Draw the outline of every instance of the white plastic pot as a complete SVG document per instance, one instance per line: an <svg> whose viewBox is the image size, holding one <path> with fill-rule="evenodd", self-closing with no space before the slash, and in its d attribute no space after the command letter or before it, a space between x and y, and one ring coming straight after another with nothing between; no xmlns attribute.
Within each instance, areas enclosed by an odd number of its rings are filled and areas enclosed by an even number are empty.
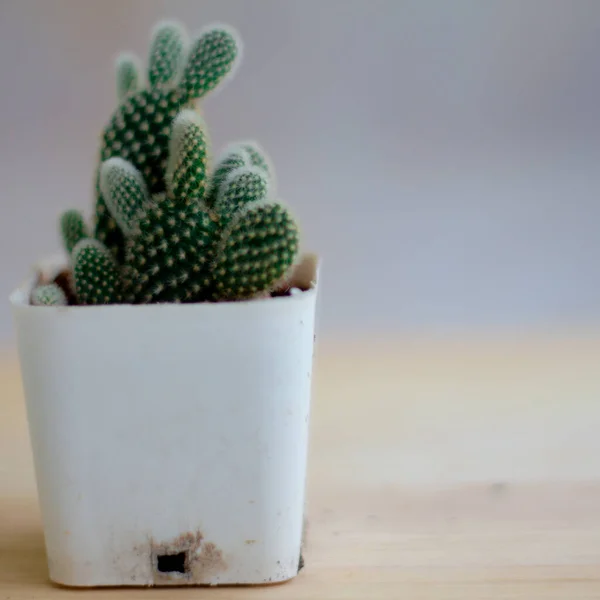
<svg viewBox="0 0 600 600"><path fill-rule="evenodd" d="M232 303L172 305L39 307L28 304L33 279L11 295L51 580L67 586L86 586L263 584L288 580L298 573L302 539L316 298L317 260L309 255L297 274L311 283L308 290L291 296Z"/></svg>

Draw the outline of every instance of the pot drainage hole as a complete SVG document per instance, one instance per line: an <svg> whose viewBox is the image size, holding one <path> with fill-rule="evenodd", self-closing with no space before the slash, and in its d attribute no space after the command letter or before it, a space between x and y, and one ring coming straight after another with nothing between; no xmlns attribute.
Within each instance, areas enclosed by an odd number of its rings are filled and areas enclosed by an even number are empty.
<svg viewBox="0 0 600 600"><path fill-rule="evenodd" d="M162 573L187 573L186 564L186 552L181 552L176 554L169 554L157 555L157 570Z"/></svg>

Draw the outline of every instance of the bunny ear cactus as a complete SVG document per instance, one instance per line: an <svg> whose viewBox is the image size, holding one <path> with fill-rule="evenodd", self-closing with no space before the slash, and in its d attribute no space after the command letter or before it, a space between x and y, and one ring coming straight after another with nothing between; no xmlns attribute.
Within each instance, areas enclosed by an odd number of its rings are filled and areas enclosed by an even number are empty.
<svg viewBox="0 0 600 600"><path fill-rule="evenodd" d="M298 251L298 229L292 217L282 205L261 200L248 203L240 208L223 232L220 238L213 267L214 288L213 300L232 300L249 298L270 291L287 272L294 262Z"/></svg>
<svg viewBox="0 0 600 600"><path fill-rule="evenodd" d="M115 157L110 159L102 166L100 186L111 214L122 231L130 237L138 230L139 218L144 208L150 201L150 196L142 175L131 163L121 158Z"/></svg>
<svg viewBox="0 0 600 600"><path fill-rule="evenodd" d="M40 285L33 290L31 300L32 304L36 306L63 306L68 304L66 296L63 290L55 283Z"/></svg>
<svg viewBox="0 0 600 600"><path fill-rule="evenodd" d="M250 154L240 145L224 154L209 181L210 159L210 143L204 122L196 111L186 110L178 115L173 124L165 177L166 191L152 195L140 171L130 162L114 157L104 162L101 171L101 190L111 214L128 238L125 260L126 297L133 302L187 302L249 298L269 291L291 266L297 254L298 234L296 224L286 209L269 199L270 178L263 167L253 166ZM212 206L208 206L205 199L217 189Z"/></svg>
<svg viewBox="0 0 600 600"><path fill-rule="evenodd" d="M127 53L123 53L118 57L116 67L117 98L119 103L124 102L128 95L133 94L138 91L140 74L139 62L136 57Z"/></svg>
<svg viewBox="0 0 600 600"><path fill-rule="evenodd" d="M69 255L72 269L71 281L78 304L223 301L260 297L275 289L297 258L299 239L298 227L289 211L274 199L275 179L270 159L259 145L249 140L226 147L213 168L210 142L204 121L193 105L233 72L242 50L236 34L226 26L208 27L189 44L184 29L176 23L163 22L155 29L150 43L147 71L143 76L136 56L124 53L117 59L116 72L118 106L103 132L99 166L96 172L95 225L90 233L80 212L70 209L61 216L60 227L63 245Z"/></svg>
<svg viewBox="0 0 600 600"><path fill-rule="evenodd" d="M121 282L119 268L111 252L100 242L94 239L82 239L75 247L72 254L73 276L76 296L80 304L86 305L109 304L119 303L122 299L121 288Z"/></svg>
<svg viewBox="0 0 600 600"><path fill-rule="evenodd" d="M297 225L289 211L280 204L272 200L274 185L274 173L268 157L261 147L253 142L241 142L229 148L222 156L215 170L211 192L214 209L220 215L221 231L216 246L212 268L212 300L238 300L261 295L273 289L281 278L285 276L296 259L299 245L299 233Z"/></svg>
<svg viewBox="0 0 600 600"><path fill-rule="evenodd" d="M100 162L116 157L124 158L142 173L151 194L165 192L164 174L167 164L168 148L172 123L178 113L193 106L196 100L201 99L232 73L240 58L241 46L236 33L227 26L212 26L201 32L187 49L186 35L177 23L165 22L156 27L151 41L147 76L149 87L138 90L139 76L134 61L128 54L118 62L117 75L118 96L123 100L104 130ZM122 260L124 253L124 236L106 206L99 183L98 172L95 237L112 249L117 259Z"/></svg>
<svg viewBox="0 0 600 600"><path fill-rule="evenodd" d="M231 171L220 185L214 205L215 209L221 217L223 226L232 218L237 211L245 205L262 200L268 196L269 188L269 181L265 172L256 167L252 167L242 166Z"/></svg>
<svg viewBox="0 0 600 600"><path fill-rule="evenodd" d="M168 165L165 177L167 187L166 192L151 196L140 171L132 164L118 158L111 158L103 164L101 171L101 187L112 215L130 235L127 246L125 261L126 289L131 302L179 302L205 299L210 282L208 268L213 239L217 226L215 217L204 210L201 201L206 191L209 156L209 141L202 118L195 111L185 110L176 118L170 140Z"/></svg>
<svg viewBox="0 0 600 600"><path fill-rule="evenodd" d="M211 180L206 203L210 207L214 206L217 200L221 187L225 181L233 171L242 167L257 167L269 181L269 188L272 193L274 186L273 181L273 170L269 165L270 161L262 149L255 142L238 142L227 147L223 153L218 158Z"/></svg>
<svg viewBox="0 0 600 600"><path fill-rule="evenodd" d="M210 142L204 122L194 111L187 110L181 113L174 122L169 143L169 156L165 176L167 191L169 196L187 203L193 200L203 199L206 191L211 158Z"/></svg>
<svg viewBox="0 0 600 600"><path fill-rule="evenodd" d="M258 167L268 175L273 176L273 169L266 154L260 146L254 142L244 142L239 145L246 153L251 165Z"/></svg>
<svg viewBox="0 0 600 600"><path fill-rule="evenodd" d="M78 242L82 239L90 237L90 233L81 212L74 209L65 211L61 216L60 221L60 230L64 248L69 256Z"/></svg>
<svg viewBox="0 0 600 600"><path fill-rule="evenodd" d="M186 33L178 23L172 22L163 22L156 27L153 35L149 54L148 79L151 88L158 88L172 84L180 72L187 45Z"/></svg>
<svg viewBox="0 0 600 600"><path fill-rule="evenodd" d="M241 148L234 146L225 151L219 158L215 166L211 179L206 199L206 206L213 207L216 202L220 187L231 172L236 169L248 165L248 158L245 152Z"/></svg>

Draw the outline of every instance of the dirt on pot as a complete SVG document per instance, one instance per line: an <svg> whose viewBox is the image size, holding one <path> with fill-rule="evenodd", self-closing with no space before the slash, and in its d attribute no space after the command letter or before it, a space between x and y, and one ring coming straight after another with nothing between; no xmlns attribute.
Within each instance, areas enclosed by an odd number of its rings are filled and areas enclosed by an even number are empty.
<svg viewBox="0 0 600 600"><path fill-rule="evenodd" d="M227 566L220 549L213 542L205 542L200 531L183 533L172 541L159 543L151 539L151 550L152 572L155 585L163 585L167 584L178 585L185 583L201 584L206 582L217 574L226 570Z"/></svg>

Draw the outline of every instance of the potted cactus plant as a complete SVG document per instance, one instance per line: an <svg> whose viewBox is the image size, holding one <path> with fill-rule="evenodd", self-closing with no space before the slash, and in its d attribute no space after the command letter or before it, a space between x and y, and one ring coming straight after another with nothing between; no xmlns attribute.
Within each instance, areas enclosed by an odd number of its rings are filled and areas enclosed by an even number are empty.
<svg viewBox="0 0 600 600"><path fill-rule="evenodd" d="M298 223L276 192L273 163L259 144L246 140L231 144L214 159L208 129L197 102L231 76L240 61L241 47L236 31L219 25L204 29L189 44L183 26L164 21L153 31L145 82L135 56L121 55L116 63L118 106L104 129L95 181L94 218L89 222L81 212L70 207L57 219L65 253L39 263L33 276L11 295L51 580L69 586L99 586L261 584L293 579L303 562L301 556L318 262L316 255L302 252Z"/></svg>

